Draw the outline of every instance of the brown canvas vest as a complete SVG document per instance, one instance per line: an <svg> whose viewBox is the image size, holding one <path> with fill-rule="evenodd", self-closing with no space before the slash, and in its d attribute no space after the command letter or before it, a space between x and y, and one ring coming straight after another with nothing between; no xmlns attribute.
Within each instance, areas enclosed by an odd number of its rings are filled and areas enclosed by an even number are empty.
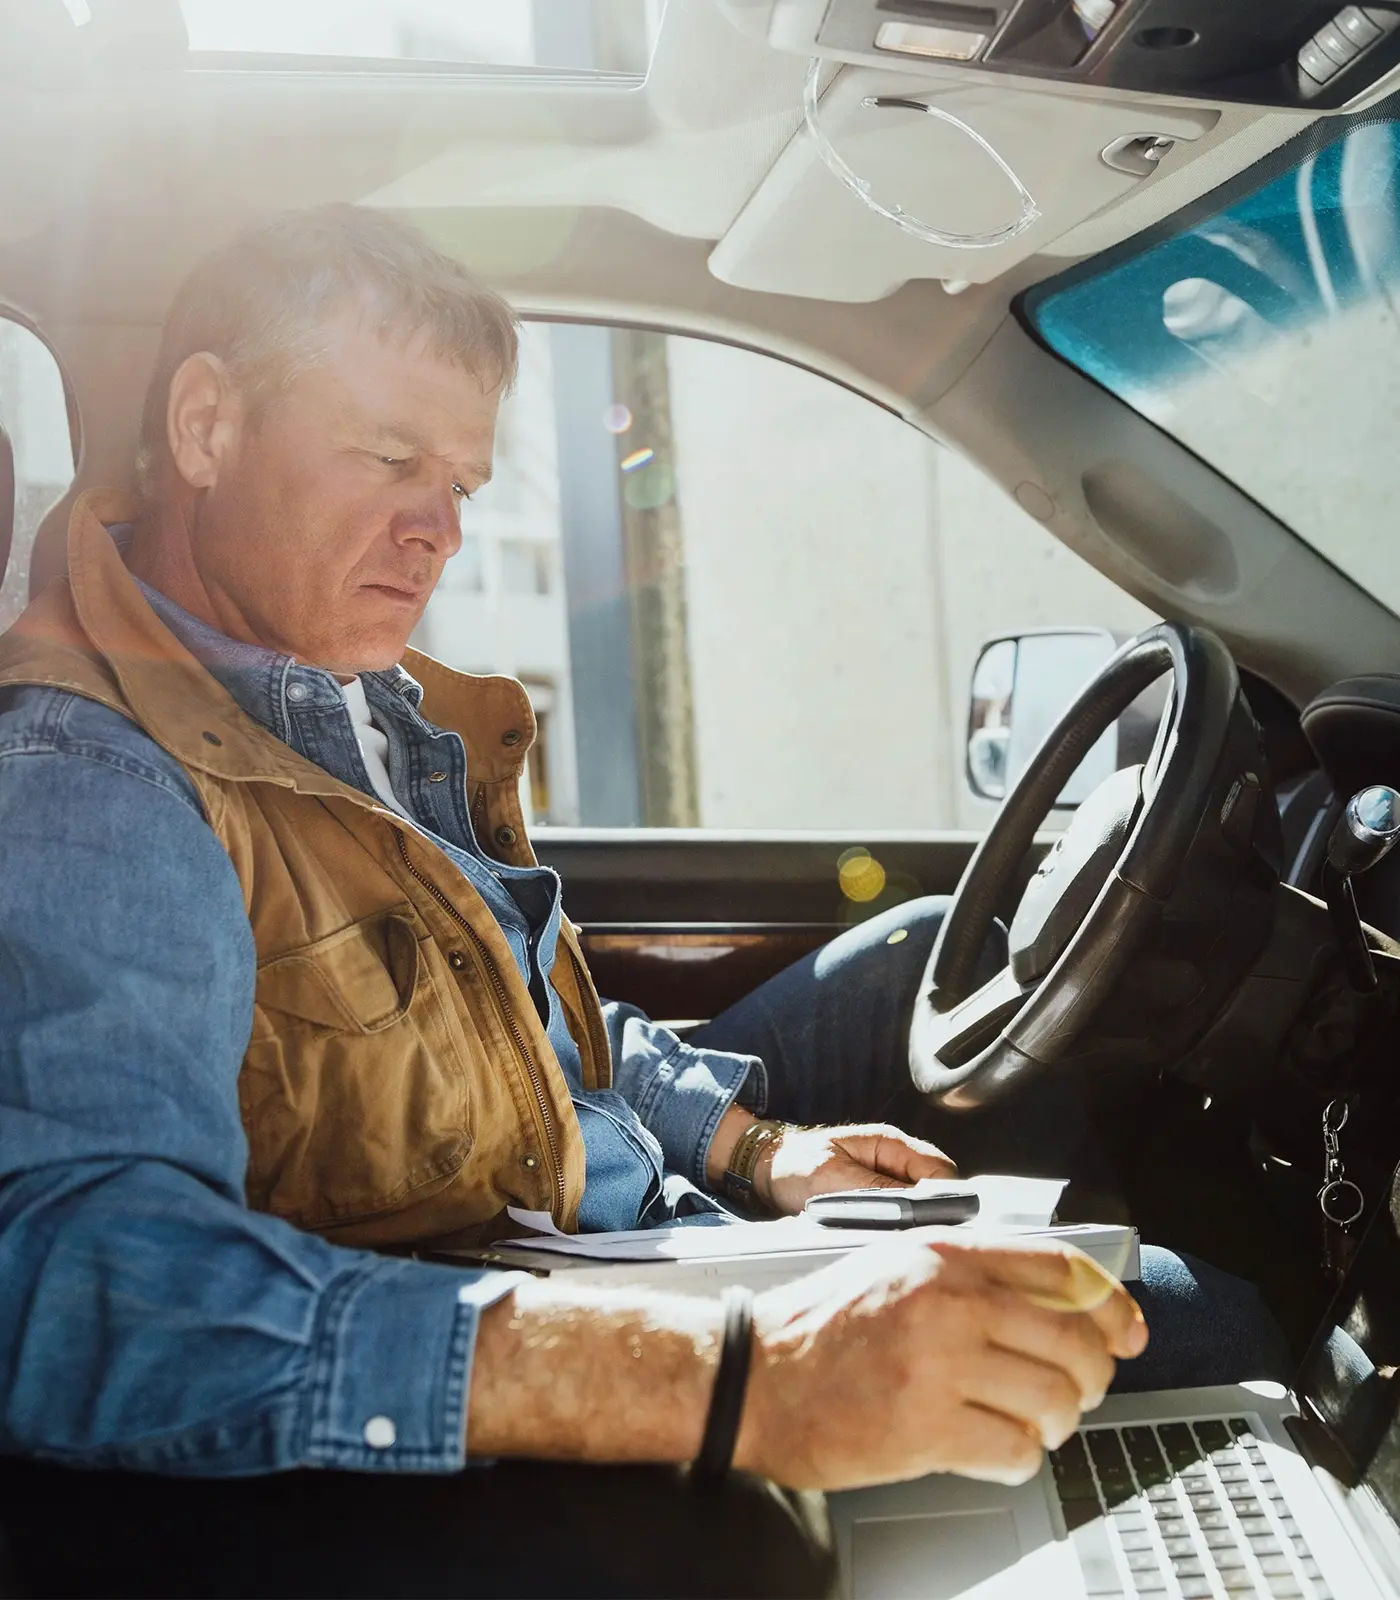
<svg viewBox="0 0 1400 1600"><path fill-rule="evenodd" d="M121 494L95 490L76 502L69 529L68 578L52 583L0 640L0 687L47 684L96 700L129 718L186 769L239 878L256 947L257 971L252 1027L237 1086L250 1149L246 1186L249 1205L342 1242L397 1246L501 1231L506 1205L550 1211L561 1228L574 1229L586 1166L581 1135L562 1071L494 915L446 855L375 799L338 781L255 723L160 622L126 569L105 525L132 520L136 510ZM424 687L423 715L466 742L471 815L482 847L512 865L534 864L518 800L518 783L535 726L522 685L503 677L468 677L410 650L403 665ZM552 980L580 1051L586 1088L608 1084L611 1060L599 1005L572 929L564 922Z"/></svg>

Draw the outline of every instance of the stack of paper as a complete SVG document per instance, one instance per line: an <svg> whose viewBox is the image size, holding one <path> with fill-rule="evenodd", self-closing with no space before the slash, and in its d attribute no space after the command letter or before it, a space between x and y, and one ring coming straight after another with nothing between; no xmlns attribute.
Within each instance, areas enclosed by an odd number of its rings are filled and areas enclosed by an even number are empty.
<svg viewBox="0 0 1400 1600"><path fill-rule="evenodd" d="M766 1222L737 1222L727 1226L677 1226L613 1233L566 1235L557 1230L548 1214L511 1210L512 1218L536 1234L503 1242L473 1255L501 1266L523 1266L537 1272L569 1271L571 1282L643 1282L678 1292L713 1293L735 1281L760 1289L803 1275L873 1241L891 1239L889 1231L826 1227L802 1216ZM1126 1282L1140 1276L1137 1233L1130 1227L1104 1224L1056 1225L1050 1222L1064 1186L1062 1181L988 1176L967 1180L981 1202L978 1218L961 1224L904 1229L904 1237L976 1239L1053 1239L1074 1244Z"/></svg>

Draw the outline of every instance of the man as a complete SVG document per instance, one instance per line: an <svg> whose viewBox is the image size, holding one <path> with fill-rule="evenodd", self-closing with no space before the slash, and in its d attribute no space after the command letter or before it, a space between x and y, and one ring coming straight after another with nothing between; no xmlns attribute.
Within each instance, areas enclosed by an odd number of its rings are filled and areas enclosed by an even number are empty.
<svg viewBox="0 0 1400 1600"><path fill-rule="evenodd" d="M22 1475L13 1540L29 1551L51 1505L104 1532L65 1547L63 1587L265 1591L371 1592L384 1586L383 1552L417 1551L416 1592L551 1592L563 1579L588 1592L685 1586L744 1588L731 1544L683 1530L736 1512L744 1486L703 1505L664 1477L499 1468L409 1490L349 1474L453 1474L468 1457L611 1464L689 1462L708 1426L736 1467L797 1488L825 1488L946 1470L1022 1480L1146 1342L1142 1316L1125 1292L1076 1253L891 1245L758 1300L730 1344L753 1357L728 1436L711 1406L725 1333L717 1305L640 1291L593 1292L408 1258L430 1244L520 1231L511 1213L544 1213L566 1231L724 1218L718 1193L794 1213L813 1192L947 1173L942 1152L887 1125L792 1130L771 1122L764 1064L744 1052L683 1044L627 1007L601 1007L560 904L558 880L529 854L516 791L533 720L518 684L457 676L405 647L459 536L459 505L489 478L497 408L516 359L512 314L413 231L377 213L334 207L288 217L235 243L194 273L168 317L143 422L140 503L101 491L74 509L67 581L49 587L0 645L0 1445L6 1453L118 1475ZM614 1505L627 1549L566 1547L551 1567L527 1531L563 1503L588 1540L592 1505ZM793 1565L747 1567L756 1588L811 1584L822 1565L760 1492L757 1528ZM790 1075L770 1108L808 1122L831 1082L802 1094ZM153 1484L129 1474L239 1479L277 1472L282 1487ZM687 1540L648 1556L648 1533Z"/></svg>

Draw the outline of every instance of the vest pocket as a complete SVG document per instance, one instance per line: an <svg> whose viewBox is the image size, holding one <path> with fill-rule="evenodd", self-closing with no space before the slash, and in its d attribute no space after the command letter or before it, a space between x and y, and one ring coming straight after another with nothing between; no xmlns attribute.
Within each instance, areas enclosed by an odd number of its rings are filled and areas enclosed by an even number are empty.
<svg viewBox="0 0 1400 1600"><path fill-rule="evenodd" d="M240 1080L240 1102L250 1147L247 1189L249 1203L306 1229L339 1226L391 1212L427 1196L458 1173L472 1146L467 1075L433 972L429 937L421 934L410 907L374 915L263 963L258 970L253 1029Z"/></svg>

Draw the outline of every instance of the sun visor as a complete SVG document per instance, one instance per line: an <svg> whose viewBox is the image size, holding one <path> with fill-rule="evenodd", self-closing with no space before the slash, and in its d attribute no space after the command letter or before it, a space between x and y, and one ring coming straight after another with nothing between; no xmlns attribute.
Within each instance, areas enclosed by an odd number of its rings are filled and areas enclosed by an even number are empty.
<svg viewBox="0 0 1400 1600"><path fill-rule="evenodd" d="M710 271L735 287L850 302L879 300L912 278L978 283L990 281L1154 176L1189 158L1189 145L1214 128L1219 113L1202 107L1051 94L1001 80L932 81L926 76L846 66L819 94L819 114L793 138L710 256Z"/></svg>

